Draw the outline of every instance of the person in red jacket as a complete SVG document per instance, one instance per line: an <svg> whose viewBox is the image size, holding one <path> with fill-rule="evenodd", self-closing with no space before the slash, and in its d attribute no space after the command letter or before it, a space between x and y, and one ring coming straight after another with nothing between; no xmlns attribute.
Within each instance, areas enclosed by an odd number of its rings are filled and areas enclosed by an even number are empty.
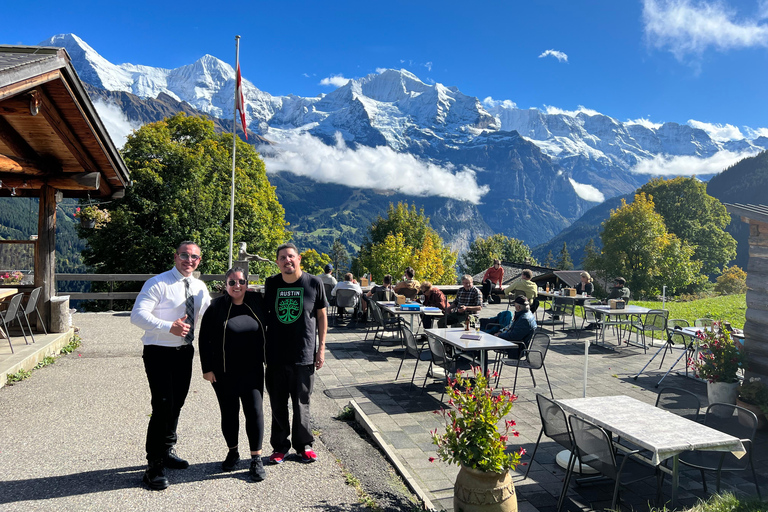
<svg viewBox="0 0 768 512"><path fill-rule="evenodd" d="M486 270L482 280L482 287L483 301L485 306L489 302L489 298L492 291L496 287L501 288L504 274L504 270L499 259L494 259L491 267Z"/></svg>

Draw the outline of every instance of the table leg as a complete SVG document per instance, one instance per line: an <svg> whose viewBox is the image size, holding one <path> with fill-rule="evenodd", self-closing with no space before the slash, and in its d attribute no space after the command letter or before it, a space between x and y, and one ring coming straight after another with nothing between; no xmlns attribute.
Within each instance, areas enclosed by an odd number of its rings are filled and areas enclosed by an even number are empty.
<svg viewBox="0 0 768 512"><path fill-rule="evenodd" d="M481 349L480 352L480 363L482 371L484 376L487 375L487 351Z"/></svg>
<svg viewBox="0 0 768 512"><path fill-rule="evenodd" d="M583 397L586 398L587 396L587 390L588 368L588 358L590 343L589 336L585 340L584 368L583 391Z"/></svg>
<svg viewBox="0 0 768 512"><path fill-rule="evenodd" d="M679 459L678 454L675 454L672 461L672 484L671 507L673 508L675 507L677 498L678 491L679 477Z"/></svg>

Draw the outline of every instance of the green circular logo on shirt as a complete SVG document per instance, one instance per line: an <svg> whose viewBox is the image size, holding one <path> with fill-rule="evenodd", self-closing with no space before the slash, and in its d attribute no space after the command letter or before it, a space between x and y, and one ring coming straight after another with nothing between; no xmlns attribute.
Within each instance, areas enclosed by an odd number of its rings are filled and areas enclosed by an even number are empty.
<svg viewBox="0 0 768 512"><path fill-rule="evenodd" d="M279 289L276 304L276 312L278 320L282 323L287 324L295 322L301 315L303 307L303 288L294 288L292 289Z"/></svg>

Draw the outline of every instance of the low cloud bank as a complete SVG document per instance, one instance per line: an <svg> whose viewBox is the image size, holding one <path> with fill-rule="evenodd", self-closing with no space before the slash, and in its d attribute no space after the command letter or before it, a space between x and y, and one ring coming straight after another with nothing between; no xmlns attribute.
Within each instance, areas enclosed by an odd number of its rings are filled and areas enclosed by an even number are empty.
<svg viewBox="0 0 768 512"><path fill-rule="evenodd" d="M587 201L596 202L603 202L605 199L605 195L592 185L578 183L573 178L568 178L577 195L581 198Z"/></svg>
<svg viewBox="0 0 768 512"><path fill-rule="evenodd" d="M415 196L438 196L467 201L477 204L490 188L478 185L474 170L464 167L459 169L451 165L439 165L419 160L410 154L398 153L386 146L350 148L346 146L340 134L336 133L336 143L330 147L312 135L306 133L293 136L273 146L261 148L268 172L286 171L309 177L320 182L341 184L346 186L389 190Z"/></svg>
<svg viewBox="0 0 768 512"><path fill-rule="evenodd" d="M635 173L665 176L677 176L706 175L719 173L741 160L755 155L755 151L734 152L728 151L721 151L710 157L704 158L693 156L679 156L657 155L652 159L641 161L630 170Z"/></svg>
<svg viewBox="0 0 768 512"><path fill-rule="evenodd" d="M138 129L142 124L130 121L122 110L118 106L113 103L109 103L98 97L93 103L102 122L107 130L115 145L119 150L123 147L129 134L134 130Z"/></svg>

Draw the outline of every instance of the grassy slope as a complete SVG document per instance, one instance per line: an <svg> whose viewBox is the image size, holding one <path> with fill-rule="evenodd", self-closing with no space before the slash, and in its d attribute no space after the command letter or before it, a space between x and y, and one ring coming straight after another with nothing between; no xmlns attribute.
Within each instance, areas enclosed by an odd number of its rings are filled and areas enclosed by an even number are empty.
<svg viewBox="0 0 768 512"><path fill-rule="evenodd" d="M745 323L746 301L746 294L740 294L707 298L689 302L667 302L664 307L670 311L670 318L679 318L687 320L692 325L697 318L711 318L715 320L722 320L729 321L733 327L742 329ZM632 304L659 310L663 303L654 301L632 301Z"/></svg>

